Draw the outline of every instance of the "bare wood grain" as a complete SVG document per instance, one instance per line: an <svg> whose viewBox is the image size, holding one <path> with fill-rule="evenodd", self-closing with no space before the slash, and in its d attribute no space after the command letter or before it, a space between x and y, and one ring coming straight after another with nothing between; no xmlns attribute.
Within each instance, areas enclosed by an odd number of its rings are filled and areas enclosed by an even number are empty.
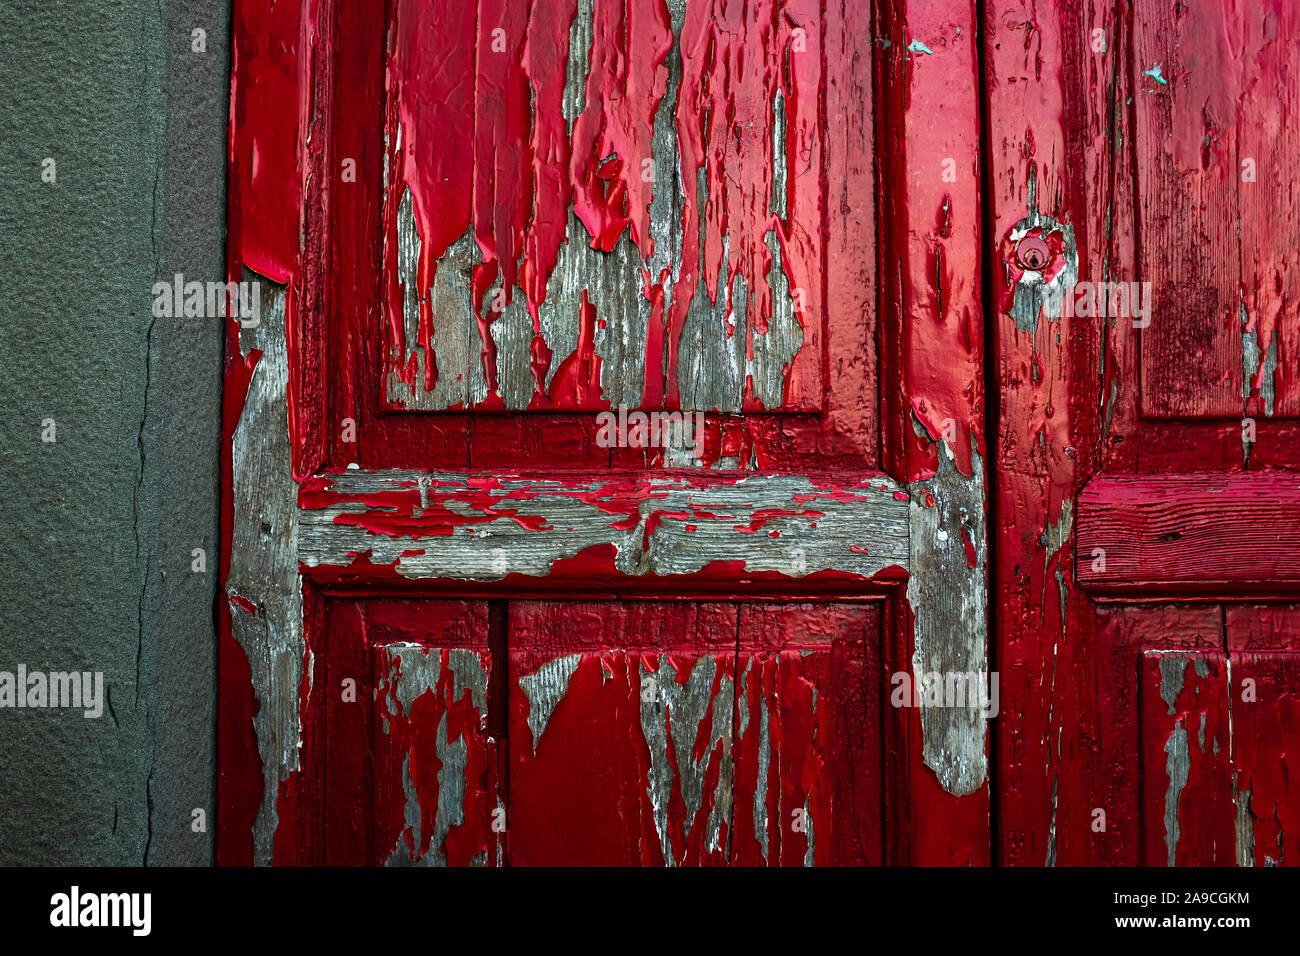
<svg viewBox="0 0 1300 956"><path fill-rule="evenodd" d="M404 577L495 581L513 573L548 577L556 563L594 547L609 546L620 576L688 574L731 566L749 572L774 572L796 578L828 569L868 578L888 568L908 567L908 498L888 476L825 479L791 476L756 476L738 479L670 475L609 479L351 471L321 480L328 487L303 496L299 513L299 557L306 566L349 566L356 555L369 554L371 562L391 565Z"/></svg>
<svg viewBox="0 0 1300 956"><path fill-rule="evenodd" d="M1079 495L1077 573L1080 584L1095 593L1142 597L1176 595L1207 599L1225 595L1293 594L1300 589L1300 476L1281 472L1231 475L1190 475L1155 477L1121 476L1093 479Z"/></svg>

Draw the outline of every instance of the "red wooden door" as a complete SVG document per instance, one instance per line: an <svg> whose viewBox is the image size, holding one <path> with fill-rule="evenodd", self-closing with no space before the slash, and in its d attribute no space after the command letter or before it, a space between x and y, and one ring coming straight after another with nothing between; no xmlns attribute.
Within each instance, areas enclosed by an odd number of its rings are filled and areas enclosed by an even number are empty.
<svg viewBox="0 0 1300 956"><path fill-rule="evenodd" d="M992 227L1001 418L996 455L994 594L1003 700L998 732L997 810L1001 860L1012 864L1289 865L1298 857L1287 843L1300 803L1286 760L1296 753L1300 703L1296 696L1300 509L1296 319L1295 133L1289 120L1300 82L1293 54L1300 37L1300 13L1292 3L1195 0L1171 5L1128 1L1099 6L994 1L985 5Z"/></svg>
<svg viewBox="0 0 1300 956"><path fill-rule="evenodd" d="M310 0L298 4L236 4L231 175L231 278L261 283L262 321L230 332L220 747L221 862L427 865L988 863L991 858L988 709L972 695L988 685L979 59L971 4L592 0ZM954 705L944 686L971 690Z"/></svg>

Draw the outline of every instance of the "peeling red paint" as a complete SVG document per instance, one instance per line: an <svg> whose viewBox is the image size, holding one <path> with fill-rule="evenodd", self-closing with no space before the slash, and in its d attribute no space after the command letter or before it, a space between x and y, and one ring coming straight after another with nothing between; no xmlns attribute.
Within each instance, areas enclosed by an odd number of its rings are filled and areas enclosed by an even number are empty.
<svg viewBox="0 0 1300 956"><path fill-rule="evenodd" d="M424 647L407 656L437 657L437 664L421 668L437 670L436 686L419 691L414 701L402 702L403 658L398 654L404 646L391 644L375 647L375 674L378 681L375 723L376 808L375 813L377 863L392 861L411 862L427 858L453 865L495 864L504 839L505 813L499 814L500 830L493 830L493 813L498 809L496 745L487 732L484 713L474 699L479 690L464 683L452 647ZM483 680L481 691L485 698L492 661L485 646L471 647L469 669L478 668ZM453 818L444 824L438 818L445 812ZM448 792L451 786L463 787L463 793ZM412 808L417 813L415 826L411 822ZM476 636L486 639L486 628Z"/></svg>
<svg viewBox="0 0 1300 956"><path fill-rule="evenodd" d="M983 862L988 856L987 791L954 801L908 749L914 716L881 713L878 678L909 620L857 598L897 595L907 575L899 564L865 577L829 569L795 579L728 558L708 562L698 573L630 580L605 544L554 560L546 577L509 573L490 583L408 580L401 560L434 554L466 526L557 533L537 507L550 495L573 494L625 531L645 519L645 541L675 521L702 538L708 521L731 521L737 533L798 543L772 523L797 515L815 528L835 506L911 498L880 478L882 459L908 480L933 474L945 417L958 423L953 451L965 475L982 438L976 114L952 122L962 179L935 192L912 164L940 145L923 128L959 77L974 78L968 10L960 41L925 11L886 16L891 34L925 35L936 57L960 52L953 67L893 51L886 95L872 96L872 17L812 1L691 4L681 33L681 86L667 103L672 40L664 3L599 4L579 109L566 117L567 54L576 1L450 0L435 13L401 0L386 19L356 0L328 8L279 9L272 24L238 4L231 155L276 159L232 178L232 271L247 265L286 285L293 471L304 513L340 502L336 476L349 466L469 472L560 469L558 489L500 492L500 476L457 490L418 482L350 500L365 509L334 520L382 539L412 539L390 564L359 548L342 565L301 566L307 605L301 766L279 788L275 862L379 862L408 834L414 856L430 850L439 763L427 751L442 722L468 746L471 807L444 847L453 863L501 851L516 862L591 859L709 862ZM787 506L728 514L716 506L658 508L644 473L666 464L662 450L600 448L589 412L604 404L595 339L610 320L584 292L575 355L554 356L539 334L539 314L566 238L571 203L586 234L569 237L605 251L626 237L643 259L639 284L651 311L645 353L668 358L661 370L646 362L643 407L678 404L678 346L694 290L749 289L745 358L770 322L771 234L789 284L803 293L795 316L805 341L784 371L781 408L763 408L747 373L741 413L708 415L702 466L821 477ZM388 345L402 337L402 288L390 264L399 201L409 185L421 243L415 284L427 291L448 248L468 232L480 259L469 277L480 333L499 320L487 298L497 282L524 301L534 329L526 354L537 382L559 364L548 391L534 394L527 414L505 415L501 397L435 414L391 408L384 387ZM244 862L262 781L248 663L230 635L223 601L221 862ZM364 701L383 683L372 657L411 640L446 662L449 649L472 647L493 683L486 728L472 726L465 699L442 682L399 714L382 703L353 710L338 699L338 680L355 671ZM627 750L641 726L640 674L672 674L680 689L707 651L718 666L696 734L658 755L672 775L663 834L644 813L651 753ZM517 680L571 646L584 655L535 750ZM602 599L589 616L607 626L628 611L611 593L663 597L662 626L617 627L599 643L569 629L570 598ZM680 259L654 275L651 204L678 173L684 190ZM743 733L735 697L732 817L709 824L724 779L722 750L709 739L727 681L752 710ZM561 838L556 816L573 810L573 761L590 752L616 755L592 773L584 833ZM661 105L678 137L678 170L641 179ZM226 437L234 433L255 356L242 357L232 329ZM895 193L907 197L888 214L884 276L905 275L877 297L876 197ZM778 765L761 790L756 750L760 706L768 708ZM872 103L879 117L906 132L905 148L876 163ZM526 596L551 609L551 632L515 631ZM441 607L463 597L474 628L447 639ZM508 803L509 839L482 828L496 786ZM709 603L723 608L695 641L674 625ZM422 300L418 342L428 353L438 318ZM698 760L703 797L693 809L680 782ZM408 756L418 807L418 841L400 771ZM911 409L931 437L914 439L894 400ZM688 478L703 490L743 478L699 472ZM755 802L769 810L766 855L752 817ZM878 381L903 348L903 382ZM873 554L854 534L840 544L845 555ZM497 372L488 335L482 370L490 386ZM609 479L576 492L577 470ZM812 829L790 827L793 810L807 810ZM424 363L424 388L436 386L436 363ZM778 99L785 135L771 141ZM338 175L343 160L355 161L355 182ZM896 316L898 328L876 328L878 313ZM928 209L919 234L909 208Z"/></svg>
<svg viewBox="0 0 1300 956"><path fill-rule="evenodd" d="M979 281L981 273L981 197L978 104L975 99L953 100L954 85L968 82L970 89L978 88L975 29L968 10L941 5L916 8L901 3L886 5L889 47L885 57L885 85L879 123L898 148L888 151L886 177L900 186L883 204L890 239L882 274L888 281L886 294L901 313L905 335L901 386L923 437L905 427L906 481L932 477L938 470L938 443L946 441L962 475L972 475L971 448L983 456L983 342ZM927 56L908 49L917 37L933 52ZM938 115L953 116L950 121L934 122ZM943 211L936 222L933 210Z"/></svg>
<svg viewBox="0 0 1300 956"><path fill-rule="evenodd" d="M473 268L473 303L479 320L488 395L476 408L501 411L491 324L500 317L483 298L499 277L508 305L518 282L533 321L534 409L606 408L598 387L599 359L594 353L595 314L589 303L582 310L585 333L563 374L543 388L553 357L542 338L539 314L563 243L589 240L591 247L608 253L625 232L647 262L654 252L649 207L656 189L667 189L679 171L684 185L681 259L657 274L643 269L643 293L653 306L647 356L668 358L662 371L647 362L643 406L678 405L677 349L688 306L702 277L716 303L724 233L730 242L729 287L742 276L750 293L753 332L765 334L771 306L767 276L772 258L764 237L775 230L791 286L800 290L798 316L806 341L787 370L782 406L806 410L821 406L820 288L822 219L818 94L821 76L817 3L691 6L681 33L682 78L673 109L681 170L650 168L655 117L669 85L666 61L674 41L664 3L597 4L589 49L567 51L576 2L529 5L522 0L459 0L428 21L413 3L397 3L389 29L396 40L387 58L388 191L383 221L389 262L397 242L397 206L409 187L421 241L416 281L421 304L419 345L429 353L432 316L427 297L443 255L460 236L471 230L483 261ZM780 95L786 120L784 221L769 211L775 161L770 131L776 96ZM390 268L384 277L388 333L397 354L405 354L401 281ZM567 114L565 72L576 55L587 63L578 115ZM569 205L589 236L566 237ZM430 162L426 143L472 143L465 149L438 150ZM703 171L710 191L705 204L694 189L697 170ZM416 366L403 360L394 371L409 383ZM436 385L436 367L425 362L425 389ZM750 391L745 408L762 409Z"/></svg>
<svg viewBox="0 0 1300 956"><path fill-rule="evenodd" d="M1227 700L1224 618L1260 619L1263 610L1213 602L1289 595L1295 573L1284 541L1297 460L1292 428L1263 409L1265 341L1279 341L1273 415L1293 414L1285 325L1272 320L1293 279L1290 207L1276 199L1290 188L1276 158L1291 147L1276 131L1292 106L1280 91L1292 85L1283 54L1299 23L1290 5L1269 3L1252 8L1206 1L1165 8L1131 4L1082 10L1069 3L991 3L985 16L997 303L997 355L1002 424L997 452L998 572L992 602L998 609L1004 698L998 738L1004 787L999 803L1000 859L1007 865L1167 863L1165 812L1174 724L1180 722L1190 741L1190 775L1179 795L1175 863L1234 863L1234 803L1226 717L1238 723L1240 700ZM1012 230L1045 239L1052 257L1046 280L1061 277L1071 254L1062 237L1074 234L1079 282L1151 282L1149 328L1135 316L1013 315L1014 300L1038 281L1017 263ZM1202 676L1190 662L1176 707L1160 698L1160 659L1180 654L1209 668ZM1284 719L1266 718L1252 739L1261 754L1278 754L1285 745ZM1244 449L1242 416L1259 416L1256 440ZM1234 475L1262 468L1254 485L1233 490ZM1262 349L1254 369L1246 352L1249 336ZM1245 181L1242 159L1256 164L1257 183ZM1144 602L1140 607L1096 602L1114 598ZM1097 808L1106 809L1106 829L1094 827ZM1050 221L1023 230L1032 212ZM1200 717L1207 720L1207 744L1199 745ZM1267 822L1252 821L1268 843Z"/></svg>
<svg viewBox="0 0 1300 956"><path fill-rule="evenodd" d="M887 340L897 341L898 355L887 386L898 395L897 419L886 433L887 467L908 482L930 481L940 474L942 458L956 466L950 484L982 476L984 449L984 326L980 284L986 253L983 236L979 90L983 89L977 47L976 9L962 4L925 4L891 1L876 4L877 63L876 128L882 181L889 184L879 204L882 232L879 262ZM909 827L896 835L898 862L955 865L986 864L990 857L989 786L987 778L974 792L960 797L946 790L924 755L925 728L918 708L902 709L896 740L904 782L893 799L906 810ZM890 670L911 672L918 651L916 610L904 603L897 610L898 635L890 649ZM937 633L925 636L930 646L957 639L957 623L972 640L984 630L982 622L939 623ZM937 486L911 487L912 499L941 514L948 502L936 500ZM922 546L939 553L942 542L925 542ZM961 759L972 764L977 756L968 752ZM983 486L974 491L982 506ZM952 587L968 586L954 579Z"/></svg>
<svg viewBox="0 0 1300 956"><path fill-rule="evenodd" d="M572 498L612 516L611 528L626 530L636 526L646 512L646 502L666 498L668 493L661 480L669 474L698 489L706 501L708 489L733 486L738 479L693 472L659 472L648 475L612 476L592 490L589 476L549 475L524 487L503 488L505 482L518 476L488 475L470 476L468 490L431 476L423 487L407 481L395 490L361 495L335 492L330 478L319 475L298 485L299 507L316 510L345 502L359 502L369 509L365 514L340 514L333 519L339 524L356 524L375 534L415 538L450 534L457 527L507 519L530 531L552 530L543 516L529 513L527 503L558 497ZM856 481L839 475L835 479L813 478L823 486L816 494L792 495L794 504L821 500L844 502L866 501L868 497L854 493L855 488L872 488L869 478ZM737 525L735 530L752 533L761 530L766 523L778 517L824 518L825 512L810 508L764 508L748 514L748 525ZM729 520L738 516L721 514L691 502L689 512L651 509L646 520L647 535L665 518ZM458 487L442 490L448 484Z"/></svg>
<svg viewBox="0 0 1300 956"><path fill-rule="evenodd" d="M878 739L865 730L879 714L880 698L850 677L870 673L878 618L871 607L772 606L705 604L565 604L523 602L511 607L511 629L520 649L511 654L511 859L520 864L543 862L662 865L667 857L679 864L803 865L813 855L819 863L867 863L880 860ZM554 667L567 661L548 696L536 682L543 666ZM626 647L612 647L605 634L633 634ZM801 637L782 638L785 624Z"/></svg>
<svg viewBox="0 0 1300 956"><path fill-rule="evenodd" d="M810 854L817 865L868 865L881 862L881 833L868 825L868 806L878 797L880 782L874 774L881 742L864 729L878 716L881 702L864 679L878 664L872 611L862 606L854 608L798 605L783 608L744 606L739 613L742 644L736 664L744 715L737 728L732 862L744 865L802 865ZM769 767L780 767L781 786L762 779L761 752L767 748Z"/></svg>
<svg viewBox="0 0 1300 956"><path fill-rule="evenodd" d="M575 199L575 213L590 233L592 247L610 252L625 229L630 229L630 238L647 257L652 250L649 234L649 210L652 186L641 177L641 162L650 156L655 112L667 88L667 69L663 66L673 41L667 9L656 3L599 4L595 9L584 109L573 125L571 181Z"/></svg>
<svg viewBox="0 0 1300 956"><path fill-rule="evenodd" d="M245 269L291 288L286 308L292 314L295 283L298 277L303 200L304 134L311 97L310 58L301 55L302 38L313 29L311 5L281 4L270 10L256 4L239 3L233 32L232 69L238 80L232 84L230 127L229 220L227 236L228 279L243 281ZM254 860L253 826L265 784L253 721L260 705L254 695L249 661L232 633L230 604L221 599L218 603L220 706L217 724L218 762L222 769L218 787L218 815L222 822L216 838L217 861L229 864L250 864ZM239 346L239 322L232 318L226 322L227 355L222 417L222 540L229 543L234 528L232 439L239 422L249 384L261 355L256 349L245 355ZM220 549L222 591L230 571L229 548ZM292 404L290 412L291 439L302 439ZM236 601L243 611L256 612L250 603Z"/></svg>
<svg viewBox="0 0 1300 956"><path fill-rule="evenodd" d="M1234 821L1230 760L1229 712L1226 689L1227 670L1221 653L1187 657L1172 651L1164 654L1149 652L1143 661L1142 680L1144 766L1151 768L1143 797L1146 863L1150 865L1230 865L1234 860Z"/></svg>

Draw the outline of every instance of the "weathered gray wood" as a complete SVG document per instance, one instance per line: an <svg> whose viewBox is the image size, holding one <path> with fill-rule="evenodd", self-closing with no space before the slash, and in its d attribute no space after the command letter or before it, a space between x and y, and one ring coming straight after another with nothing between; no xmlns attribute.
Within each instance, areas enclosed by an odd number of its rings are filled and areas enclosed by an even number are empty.
<svg viewBox="0 0 1300 956"><path fill-rule="evenodd" d="M684 322L678 350L678 375L682 408L739 412L742 406L745 365L745 350L748 295L743 277L737 274L734 287L728 279L730 248L728 237L723 238L723 252L717 278L717 296L715 301L710 301L707 284L702 281L697 285ZM700 169L696 197L701 209L708 201L705 183L705 169ZM701 216L701 245L707 221Z"/></svg>
<svg viewBox="0 0 1300 956"><path fill-rule="evenodd" d="M527 723L532 734L534 753L556 706L564 697L571 679L583 656L580 652L554 658L542 665L532 673L519 677L519 687L529 700Z"/></svg>
<svg viewBox="0 0 1300 956"><path fill-rule="evenodd" d="M595 328L594 351L601 361L601 397L613 407L639 407L643 391L646 337L651 304L642 294L642 258L626 231L610 253L591 248L591 237L571 208L565 242L561 247L556 265L548 281L547 296L539 310L539 319L547 346L553 351L551 373L577 349L583 297L594 306L596 316L606 324ZM533 380L527 354L523 365L511 373Z"/></svg>
<svg viewBox="0 0 1300 956"><path fill-rule="evenodd" d="M394 565L404 577L492 581L511 573L546 576L556 561L602 543L614 546L616 570L626 575L695 573L715 562L739 562L748 572L773 571L797 578L826 569L870 577L888 567L909 567L908 504L893 481L884 476L829 485L801 476L753 476L731 482L692 482L678 476L651 476L639 482L613 483L606 479L496 478L437 473L351 471L332 477L331 504L299 511L299 554L304 565L347 566L356 554L369 553L374 562ZM415 515L449 513L467 519L461 523L445 522L450 533L419 537L377 534L355 523L339 523L336 518L369 514L382 521L385 509L371 508L358 499L397 491ZM530 530L526 517L544 518L543 530Z"/></svg>
<svg viewBox="0 0 1300 956"><path fill-rule="evenodd" d="M789 280L785 272L779 238L774 230L769 230L764 239L773 258L768 274L768 282L772 291L772 313L768 319L766 332L753 332L752 357L749 361L747 373L751 381L755 397L765 408L776 408L782 405L784 398L783 392L789 368L796 354L804 342L803 328L796 314Z"/></svg>
<svg viewBox="0 0 1300 956"><path fill-rule="evenodd" d="M414 410L440 410L482 402L488 391L482 364L482 341L471 297L471 269L482 260L471 230L455 241L438 261L427 299L419 296L417 276L421 243L409 187L403 194L397 213L397 267L403 302L404 349L391 357L404 368L413 360L415 364L415 383L404 383L390 367L387 383L387 398L398 406ZM425 389L426 350L419 343L421 303L425 302L430 315L430 340L437 372L433 390Z"/></svg>
<svg viewBox="0 0 1300 956"><path fill-rule="evenodd" d="M514 300L502 308L488 327L496 350L496 363L497 387L507 409L518 410L527 408L535 392L535 382L531 362L531 344L534 336L533 323L525 305L522 294L517 292ZM501 293L501 279L489 289L488 301L493 302Z"/></svg>
<svg viewBox="0 0 1300 956"><path fill-rule="evenodd" d="M264 772L264 791L254 826L254 862L270 866L278 817L276 805L280 783L298 768L301 737L298 689L303 678L304 644L301 583L298 571L298 516L289 442L287 392L288 369L284 288L244 269L243 280L260 282L264 316L258 326L240 330L240 350L245 356L255 349L263 352L253 371L241 417L232 439L233 489L233 525L230 566L226 585L233 635L247 656L259 709L253 721Z"/></svg>
<svg viewBox="0 0 1300 956"><path fill-rule="evenodd" d="M976 680L988 680L987 647L986 543L983 460L972 447L972 476L962 475L949 457L948 443L940 443L939 471L932 479L910 483L910 555L907 597L914 619L913 679L921 682L926 675L970 675ZM920 710L924 759L947 791L960 796L976 792L987 778L986 719L983 708L967 705L938 707L923 704ZM968 540L975 555L973 568L967 552Z"/></svg>
<svg viewBox="0 0 1300 956"><path fill-rule="evenodd" d="M655 826L667 866L676 866L669 829L671 797L676 784L686 809L683 819L693 824L704 802L707 772L715 753L719 753L719 771L703 836L705 854L730 849L722 847L722 824L729 833L733 826L733 790L734 758L732 752L735 687L733 673L734 657L705 654L694 661L683 682L670 655L664 658L656 671L649 668L644 660L640 663L641 686L653 692L642 695L640 711L642 731L650 755L649 792ZM724 671L715 694L714 681L718 670ZM707 736L700 735L706 717L710 717ZM702 739L704 743L700 757L696 757Z"/></svg>

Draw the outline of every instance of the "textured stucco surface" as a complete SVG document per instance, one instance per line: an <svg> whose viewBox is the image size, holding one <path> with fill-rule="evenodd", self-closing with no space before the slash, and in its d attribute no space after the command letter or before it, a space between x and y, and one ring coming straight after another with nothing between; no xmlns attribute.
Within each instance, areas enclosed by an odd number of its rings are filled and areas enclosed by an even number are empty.
<svg viewBox="0 0 1300 956"><path fill-rule="evenodd" d="M67 710L0 710L0 863L204 864L211 860L214 776L213 722L215 645L212 606L217 569L217 469L221 351L218 319L151 319L152 284L176 272L207 280L223 275L229 10L224 2L64 2L6 0L0 6L0 289L4 306L0 356L4 453L0 502L0 668L103 671L111 709L98 721ZM207 549L207 574L191 573L191 551ZM190 52L193 27L207 30L207 52ZM41 422L50 417L57 422L57 442L41 442ZM207 810L207 833L191 830L192 809ZM57 162L57 182L41 182L42 159Z"/></svg>

